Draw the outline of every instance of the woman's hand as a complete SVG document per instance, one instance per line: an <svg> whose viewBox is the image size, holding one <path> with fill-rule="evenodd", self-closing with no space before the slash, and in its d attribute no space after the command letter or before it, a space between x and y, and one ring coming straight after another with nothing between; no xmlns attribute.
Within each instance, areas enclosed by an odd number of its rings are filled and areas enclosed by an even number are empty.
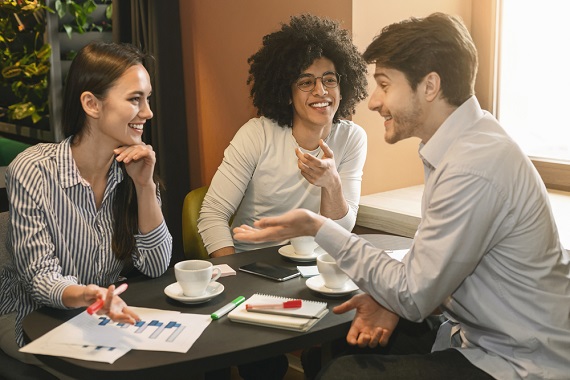
<svg viewBox="0 0 570 380"><path fill-rule="evenodd" d="M123 146L115 149L114 152L116 155L116 161L124 163L127 173L132 179L136 186L142 186L149 185L154 183L153 178L154 167L156 162L156 155L151 145L144 144L139 145Z"/></svg>
<svg viewBox="0 0 570 380"><path fill-rule="evenodd" d="M298 147L296 150L296 154L298 158L298 166L305 179L315 186L322 187L330 189L340 185L340 177L336 168L333 152L325 142L321 139L319 144L324 154L321 159L315 157L308 153L303 153Z"/></svg>
<svg viewBox="0 0 570 380"><path fill-rule="evenodd" d="M128 307L126 303L118 296L114 295L115 285L110 285L107 289L91 284L85 287L84 294L84 299L87 304L91 304L101 299L104 300L102 308L97 311L97 315L107 315L112 320L116 322L134 324L135 322L140 320L140 317Z"/></svg>

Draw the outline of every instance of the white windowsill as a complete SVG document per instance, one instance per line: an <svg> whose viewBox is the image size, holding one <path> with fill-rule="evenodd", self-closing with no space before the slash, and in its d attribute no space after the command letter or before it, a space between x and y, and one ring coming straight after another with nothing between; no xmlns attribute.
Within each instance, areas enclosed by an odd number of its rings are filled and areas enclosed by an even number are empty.
<svg viewBox="0 0 570 380"><path fill-rule="evenodd" d="M424 185L410 187L372 194L361 197L358 215L356 224L360 226L374 229L389 233L413 238L421 218L421 199ZM561 241L565 248L570 248L570 192L554 190L548 190L550 200Z"/></svg>

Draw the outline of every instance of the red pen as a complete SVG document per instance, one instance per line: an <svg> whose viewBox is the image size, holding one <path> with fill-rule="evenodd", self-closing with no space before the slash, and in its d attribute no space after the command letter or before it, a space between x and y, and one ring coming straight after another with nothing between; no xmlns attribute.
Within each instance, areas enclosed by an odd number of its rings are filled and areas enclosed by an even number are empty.
<svg viewBox="0 0 570 380"><path fill-rule="evenodd" d="M87 309L87 313L91 315L95 313L103 307L105 301L104 299L100 299L90 305ZM125 291L127 289L128 285L125 283L122 284L116 288L113 294L115 295L119 295Z"/></svg>
<svg viewBox="0 0 570 380"><path fill-rule="evenodd" d="M270 309L293 308L300 308L302 305L302 300L298 299L294 299L296 300L292 300L280 303L264 304L246 304L245 308L247 309L245 310L260 309Z"/></svg>

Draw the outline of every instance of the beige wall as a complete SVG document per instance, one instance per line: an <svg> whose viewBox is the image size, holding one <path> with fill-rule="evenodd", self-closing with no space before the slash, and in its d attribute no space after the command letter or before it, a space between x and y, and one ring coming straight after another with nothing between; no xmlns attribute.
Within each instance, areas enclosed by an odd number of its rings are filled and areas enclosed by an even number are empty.
<svg viewBox="0 0 570 380"><path fill-rule="evenodd" d="M362 195L399 188L416 185L423 183L423 169L417 153L418 149L419 139L414 138L405 140L392 145L387 144L384 140L384 120L376 113L368 110L366 101L359 105L353 120L360 125L367 131L368 139L368 153L363 175ZM353 40L362 52L384 26L412 16L422 17L438 11L461 16L469 28L471 17L471 1L461 0L408 0L404 2L396 2L389 0L358 0L353 2ZM369 93L372 93L375 83L372 75L374 68L371 64L369 68Z"/></svg>
<svg viewBox="0 0 570 380"><path fill-rule="evenodd" d="M300 0L278 1L256 0L218 0L214 1L186 0L180 2L187 113L188 117L191 175L191 188L208 184L221 161L224 150L239 127L255 114L246 83L248 72L247 58L259 49L263 36L277 29L293 15L307 12L340 20L344 27L352 31L355 43L362 52L384 26L411 16L424 16L437 11L460 15L471 30L480 55L480 67L476 91L483 108L491 110L493 80L490 69L493 60L494 18L495 0L407 0L401 3L390 0ZM423 183L423 171L417 152L419 140L413 138L390 146L384 142L383 118L367 109L367 100L358 106L353 120L365 128L368 135L368 156L364 171L362 195ZM371 93L374 83L370 73L369 86Z"/></svg>
<svg viewBox="0 0 570 380"><path fill-rule="evenodd" d="M498 0L478 0L473 2L472 11L471 34L478 49L479 61L479 69L475 88L477 96L482 108L495 114L494 94L496 81L496 76L494 70L496 58L497 21L497 6Z"/></svg>

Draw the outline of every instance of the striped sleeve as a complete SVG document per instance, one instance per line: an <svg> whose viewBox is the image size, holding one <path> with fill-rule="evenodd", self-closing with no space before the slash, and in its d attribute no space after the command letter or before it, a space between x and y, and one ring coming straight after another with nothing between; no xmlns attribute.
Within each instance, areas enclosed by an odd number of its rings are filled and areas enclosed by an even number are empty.
<svg viewBox="0 0 570 380"><path fill-rule="evenodd" d="M172 237L164 220L161 224L152 231L146 234L139 234L135 235L136 244L139 255L133 255L133 262L135 267L142 273L150 277L157 277L163 274L167 269L171 258L172 250Z"/></svg>

